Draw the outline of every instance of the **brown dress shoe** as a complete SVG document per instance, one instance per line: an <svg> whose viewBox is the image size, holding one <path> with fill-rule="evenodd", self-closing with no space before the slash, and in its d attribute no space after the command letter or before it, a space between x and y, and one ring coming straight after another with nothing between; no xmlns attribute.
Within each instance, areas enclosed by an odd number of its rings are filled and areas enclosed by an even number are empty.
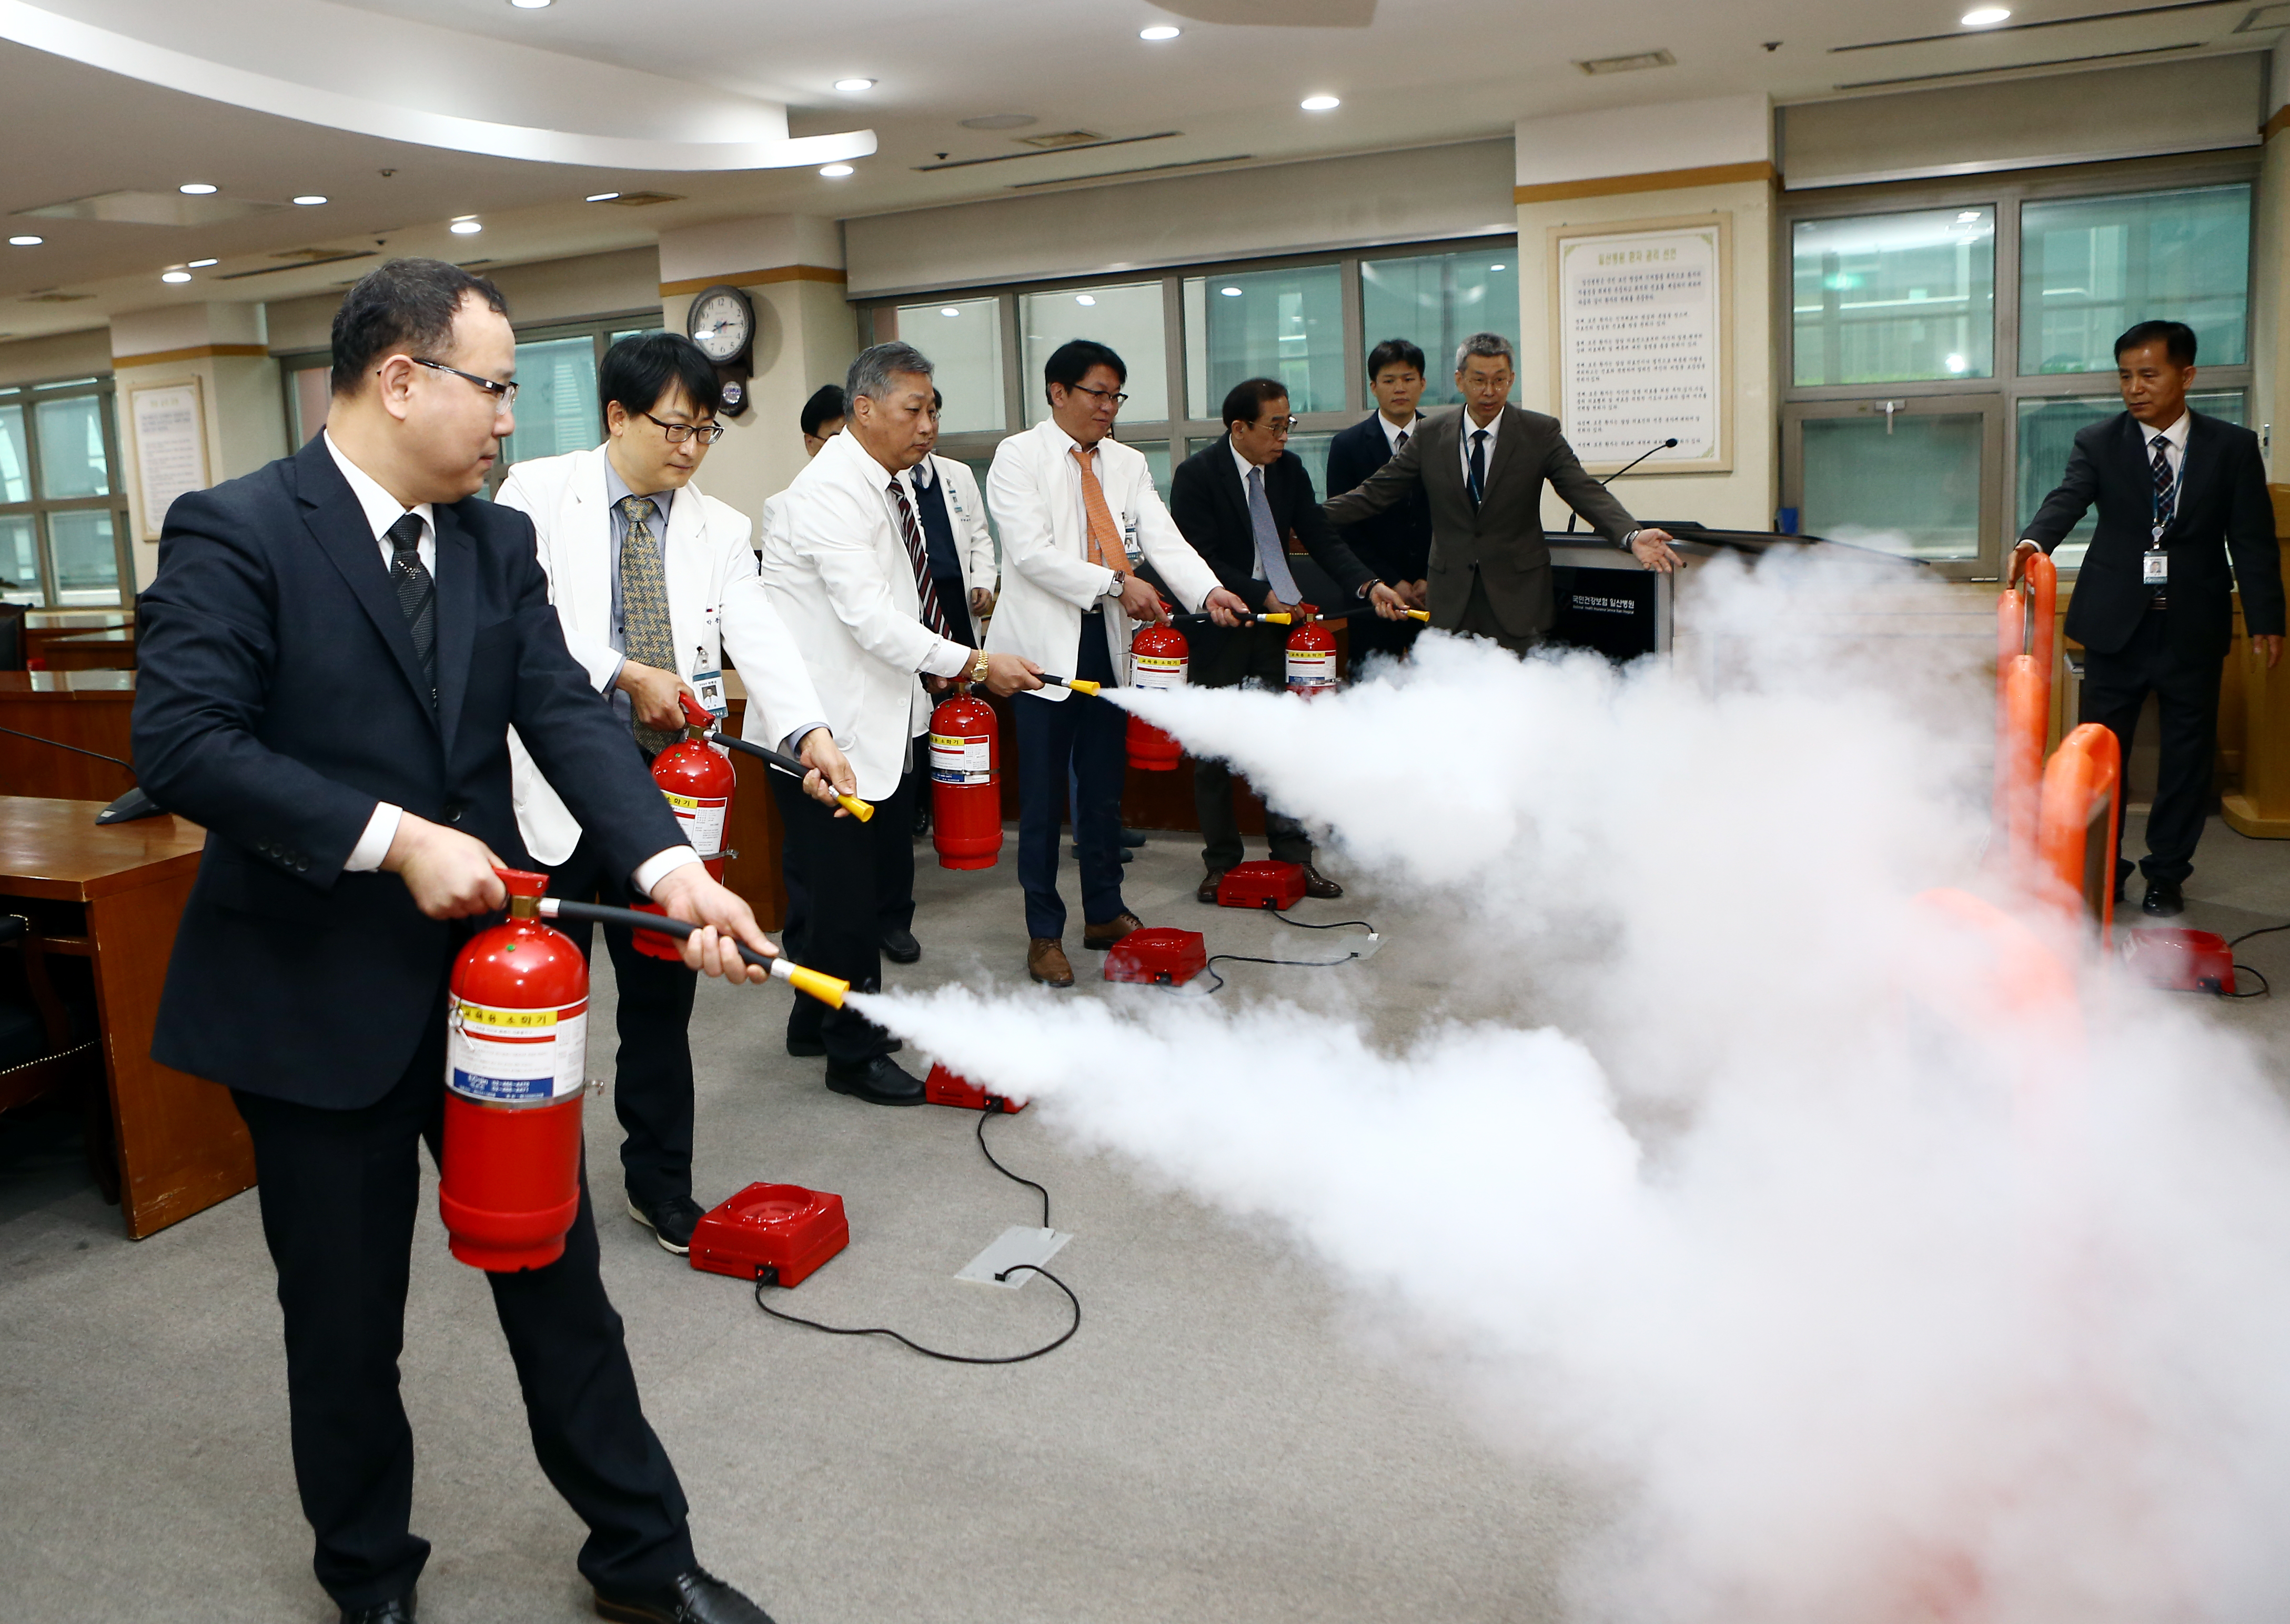
<svg viewBox="0 0 2290 1624"><path fill-rule="evenodd" d="M1323 900L1339 899L1344 894L1341 885L1325 876L1309 862L1304 865L1305 884L1305 894L1309 897Z"/></svg>
<svg viewBox="0 0 2290 1624"><path fill-rule="evenodd" d="M1027 957L1028 972L1033 980L1057 988L1069 988L1075 984L1074 973L1059 939L1030 937Z"/></svg>
<svg viewBox="0 0 2290 1624"><path fill-rule="evenodd" d="M1196 893L1197 902L1206 905L1217 904L1219 885L1225 871L1209 868Z"/></svg>
<svg viewBox="0 0 2290 1624"><path fill-rule="evenodd" d="M1141 928L1141 921L1132 913L1125 911L1109 921L1085 925L1082 946L1088 949L1103 951L1133 931Z"/></svg>

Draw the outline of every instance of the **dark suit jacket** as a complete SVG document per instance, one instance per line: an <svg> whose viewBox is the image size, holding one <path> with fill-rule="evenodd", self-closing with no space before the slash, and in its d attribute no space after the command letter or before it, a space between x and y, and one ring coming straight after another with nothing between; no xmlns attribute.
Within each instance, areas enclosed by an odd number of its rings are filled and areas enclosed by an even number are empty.
<svg viewBox="0 0 2290 1624"><path fill-rule="evenodd" d="M1408 445L1357 488L1328 502L1324 511L1334 524L1349 525L1390 508L1419 490L1429 499L1432 533L1428 578L1430 625L1450 630L1459 628L1470 591L1472 570L1478 568L1495 615L1513 636L1547 629L1556 618L1550 562L1541 515L1541 490L1545 481L1602 536L1618 546L1636 524L1623 507L1582 469L1555 419L1505 404L1485 478L1484 501L1474 507L1462 472L1461 441L1463 407L1432 414Z"/></svg>
<svg viewBox="0 0 2290 1624"><path fill-rule="evenodd" d="M360 505L319 436L297 453L245 476L177 500L167 515L156 578L142 597L133 753L140 782L158 801L209 829L200 871L179 926L154 1036L156 1060L230 1086L326 1108L351 1108L377 1100L400 1077L442 1003L447 966L469 929L423 917L396 875L341 870L381 800L478 837L506 862L529 867L512 808L507 731L512 724L581 823L623 875L684 838L629 735L566 650L526 516L477 499L436 508L436 704L433 708L391 577Z"/></svg>
<svg viewBox="0 0 2290 1624"><path fill-rule="evenodd" d="M1429 501L1420 486L1385 511L1343 528L1339 533L1357 556L1386 583L1412 582L1427 577L1431 530ZM1327 461L1327 493L1332 500L1357 487L1391 459L1390 447L1377 412L1333 436ZM1421 420L1409 439L1423 427Z"/></svg>
<svg viewBox="0 0 2290 1624"><path fill-rule="evenodd" d="M1169 510L1181 532L1216 574L1221 584L1261 612L1269 593L1268 582L1253 578L1259 560L1245 492L1228 434L1178 467L1173 477ZM1308 471L1293 452L1285 452L1265 469L1266 497L1276 529L1285 540L1292 532L1349 599L1378 579L1336 535L1321 514Z"/></svg>
<svg viewBox="0 0 2290 1624"><path fill-rule="evenodd" d="M2168 556L2168 638L2174 651L2190 659L2222 660L2231 646L2231 590L2239 583L2246 628L2252 636L2284 633L2284 595L2272 509L2257 436L2246 428L2193 412L2174 520L2164 539ZM2064 628L2066 636L2102 654L2123 650L2149 611L2141 556L2150 543L2154 491L2142 428L2127 412L2086 428L2076 435L2064 478L2021 533L2051 552L2096 500L2096 531L2075 586Z"/></svg>

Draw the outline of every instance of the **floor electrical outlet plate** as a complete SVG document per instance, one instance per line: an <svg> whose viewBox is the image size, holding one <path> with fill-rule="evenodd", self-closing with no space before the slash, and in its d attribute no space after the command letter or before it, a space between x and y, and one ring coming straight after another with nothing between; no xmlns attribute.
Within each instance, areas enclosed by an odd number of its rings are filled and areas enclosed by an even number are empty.
<svg viewBox="0 0 2290 1624"><path fill-rule="evenodd" d="M1044 1266L1072 1238L1071 1235L1048 1228L1013 1226L957 1274L957 1279L997 1285L1013 1290L1021 1288L1036 1276L1029 1270L1013 1275L1006 1280L996 1280L996 1276L1022 1265Z"/></svg>

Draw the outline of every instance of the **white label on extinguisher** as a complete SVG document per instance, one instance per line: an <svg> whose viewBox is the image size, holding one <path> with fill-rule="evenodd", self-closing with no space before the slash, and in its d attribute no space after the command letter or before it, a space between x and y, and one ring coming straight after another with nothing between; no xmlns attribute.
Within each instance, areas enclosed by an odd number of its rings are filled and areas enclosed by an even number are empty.
<svg viewBox="0 0 2290 1624"><path fill-rule="evenodd" d="M491 1104L543 1104L579 1092L585 1079L586 998L569 1006L532 1010L502 1010L450 995L447 1088L467 1098Z"/></svg>
<svg viewBox="0 0 2290 1624"><path fill-rule="evenodd" d="M697 798L662 791L689 844L704 858L723 850L728 799L724 797Z"/></svg>
<svg viewBox="0 0 2290 1624"><path fill-rule="evenodd" d="M1189 657L1133 654L1132 684L1141 688L1174 688L1187 685Z"/></svg>
<svg viewBox="0 0 2290 1624"><path fill-rule="evenodd" d="M1335 654L1333 650L1292 649L1286 652L1286 685L1289 689L1309 691L1334 687L1336 681Z"/></svg>
<svg viewBox="0 0 2290 1624"><path fill-rule="evenodd" d="M933 781L958 785L981 784L991 781L991 743L984 736L954 736L933 732L929 736Z"/></svg>

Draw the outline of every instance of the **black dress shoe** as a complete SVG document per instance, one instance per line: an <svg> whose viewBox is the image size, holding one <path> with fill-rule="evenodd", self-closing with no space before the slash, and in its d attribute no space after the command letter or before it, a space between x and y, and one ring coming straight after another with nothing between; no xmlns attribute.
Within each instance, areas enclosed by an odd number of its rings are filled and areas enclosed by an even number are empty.
<svg viewBox="0 0 2290 1624"><path fill-rule="evenodd" d="M665 1251L678 1256L688 1255L692 1235L704 1211L687 1195L670 1197L661 1201L644 1204L632 1195L627 1196L628 1212L636 1221L653 1231L657 1244Z"/></svg>
<svg viewBox="0 0 2290 1624"><path fill-rule="evenodd" d="M1208 869L1196 893L1197 902L1207 905L1215 905L1218 900L1218 889L1225 870Z"/></svg>
<svg viewBox="0 0 2290 1624"><path fill-rule="evenodd" d="M909 930L886 931L881 940L882 952L893 962L901 964L914 964L921 957L922 949L918 940Z"/></svg>
<svg viewBox="0 0 2290 1624"><path fill-rule="evenodd" d="M912 1106L925 1100L924 1083L885 1055L878 1055L857 1066L845 1068L830 1061L826 1069L826 1085L829 1090L884 1106Z"/></svg>
<svg viewBox="0 0 2290 1624"><path fill-rule="evenodd" d="M2148 915L2159 917L2175 916L2182 913L2184 906L2180 882L2150 878L2142 904L2142 911Z"/></svg>
<svg viewBox="0 0 2290 1624"><path fill-rule="evenodd" d="M372 1606L355 1609L345 1608L340 1612L340 1624L414 1624L416 1618L416 1595L410 1589L405 1595Z"/></svg>
<svg viewBox="0 0 2290 1624"><path fill-rule="evenodd" d="M626 1624L773 1624L767 1613L733 1587L695 1566L659 1591L634 1596L608 1596L600 1590L595 1594L594 1605L597 1616Z"/></svg>
<svg viewBox="0 0 2290 1624"><path fill-rule="evenodd" d="M1148 843L1148 835L1146 831L1124 827L1119 830L1119 843L1125 848L1141 847Z"/></svg>
<svg viewBox="0 0 2290 1624"><path fill-rule="evenodd" d="M1319 873L1315 866L1308 862L1304 865L1305 884L1305 894L1309 897L1323 900L1339 899L1344 895L1341 885Z"/></svg>

